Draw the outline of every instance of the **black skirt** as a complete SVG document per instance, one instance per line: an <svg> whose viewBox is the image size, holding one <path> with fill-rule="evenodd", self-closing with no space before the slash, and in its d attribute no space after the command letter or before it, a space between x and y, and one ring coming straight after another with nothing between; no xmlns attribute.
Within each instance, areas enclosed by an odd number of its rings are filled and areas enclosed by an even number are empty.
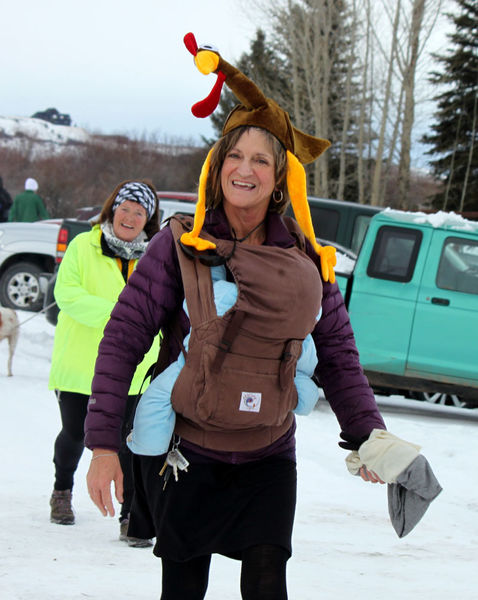
<svg viewBox="0 0 478 600"><path fill-rule="evenodd" d="M171 475L164 490L164 479L158 475L165 461L165 455L158 457L134 456L135 493L128 534L140 538L157 538L153 552L157 556L180 562L215 553L222 554L232 558L241 559L243 549L260 544L270 544L282 546L291 555L291 539L295 511L297 478L296 463L288 458L273 456L257 461L240 464L232 464L202 460L198 455L182 450L190 465L187 472L179 472L178 481Z"/></svg>

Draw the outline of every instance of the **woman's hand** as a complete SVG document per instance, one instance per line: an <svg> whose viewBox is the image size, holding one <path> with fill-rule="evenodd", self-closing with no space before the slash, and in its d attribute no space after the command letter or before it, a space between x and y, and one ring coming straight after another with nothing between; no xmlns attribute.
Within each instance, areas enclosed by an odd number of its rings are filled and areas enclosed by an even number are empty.
<svg viewBox="0 0 478 600"><path fill-rule="evenodd" d="M87 476L87 486L91 498L104 516L115 516L111 493L111 483L113 480L115 487L115 496L119 503L123 503L123 475L118 456L114 451L97 448L93 450L93 454Z"/></svg>
<svg viewBox="0 0 478 600"><path fill-rule="evenodd" d="M364 481L368 481L372 483L378 483L376 482L383 484L385 483L377 474L372 471L370 471L364 466L366 465L362 465L359 470L359 473L361 477Z"/></svg>

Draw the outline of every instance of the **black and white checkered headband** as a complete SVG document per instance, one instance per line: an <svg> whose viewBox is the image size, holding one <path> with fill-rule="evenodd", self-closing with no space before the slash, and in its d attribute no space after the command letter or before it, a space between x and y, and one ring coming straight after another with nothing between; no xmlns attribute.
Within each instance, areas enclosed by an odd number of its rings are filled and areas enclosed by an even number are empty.
<svg viewBox="0 0 478 600"><path fill-rule="evenodd" d="M140 182L130 182L123 185L120 189L114 201L112 209L114 213L118 206L127 200L133 201L138 203L145 208L148 216L148 221L154 213L156 206L156 199L155 195L149 187L148 185Z"/></svg>

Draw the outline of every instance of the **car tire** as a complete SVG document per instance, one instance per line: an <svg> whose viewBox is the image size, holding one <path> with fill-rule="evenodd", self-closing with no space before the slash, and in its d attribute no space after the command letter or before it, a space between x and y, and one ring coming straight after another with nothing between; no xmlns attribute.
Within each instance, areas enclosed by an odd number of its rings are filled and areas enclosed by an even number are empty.
<svg viewBox="0 0 478 600"><path fill-rule="evenodd" d="M41 310L43 306L43 295L40 288L39 274L43 271L37 264L29 262L19 262L7 268L1 277L0 282L0 301L3 306L15 309L37 312Z"/></svg>
<svg viewBox="0 0 478 600"><path fill-rule="evenodd" d="M465 403L458 395L438 392L432 393L422 392L422 400L426 402L448 406L453 406L457 408L461 408L465 407Z"/></svg>

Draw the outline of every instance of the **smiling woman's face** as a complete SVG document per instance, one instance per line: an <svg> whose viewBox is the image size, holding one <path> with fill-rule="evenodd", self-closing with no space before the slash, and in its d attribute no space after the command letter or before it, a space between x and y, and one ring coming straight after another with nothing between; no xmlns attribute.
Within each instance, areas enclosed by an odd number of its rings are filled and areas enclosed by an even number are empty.
<svg viewBox="0 0 478 600"><path fill-rule="evenodd" d="M265 134L260 130L251 128L245 131L234 146L226 155L221 171L221 184L224 197L224 204L232 210L259 210L264 213L266 212L275 186L275 173L274 152L271 144Z"/></svg>
<svg viewBox="0 0 478 600"><path fill-rule="evenodd" d="M123 241L130 242L134 240L144 228L147 222L147 213L145 208L137 202L126 200L115 209L112 226L116 236Z"/></svg>

